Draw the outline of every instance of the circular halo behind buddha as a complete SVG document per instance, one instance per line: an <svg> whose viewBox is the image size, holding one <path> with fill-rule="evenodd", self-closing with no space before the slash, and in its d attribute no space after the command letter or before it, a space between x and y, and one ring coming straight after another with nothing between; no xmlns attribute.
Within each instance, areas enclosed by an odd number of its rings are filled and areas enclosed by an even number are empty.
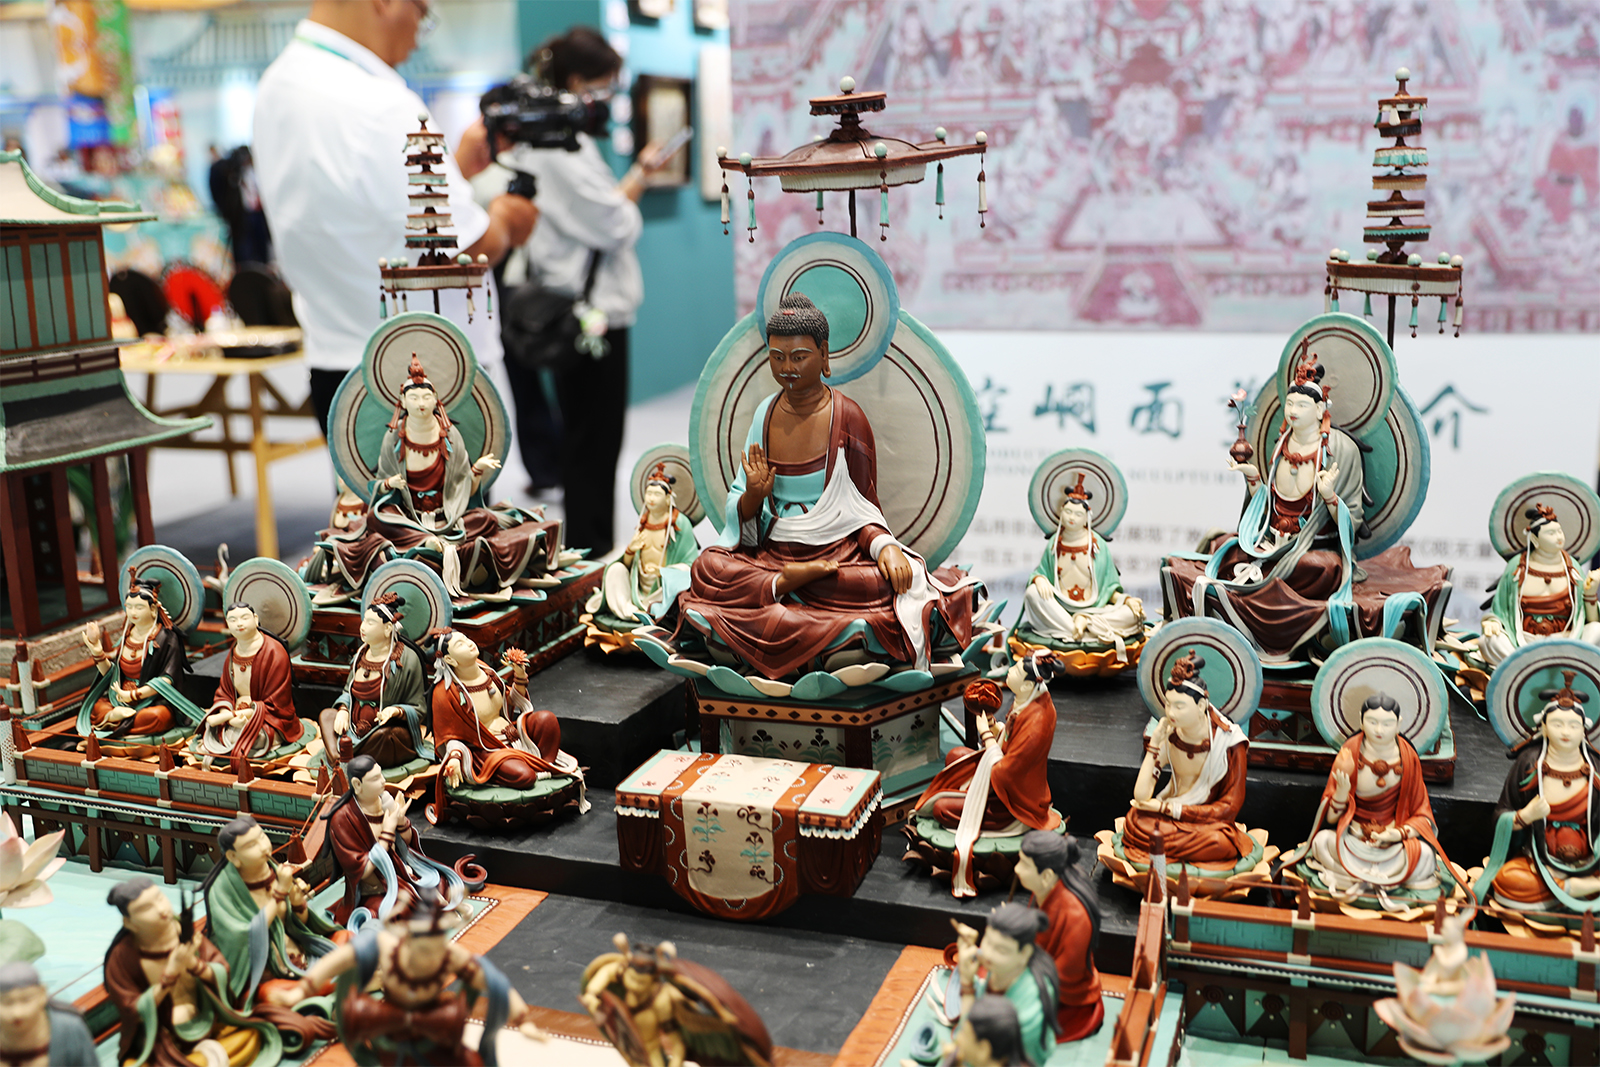
<svg viewBox="0 0 1600 1067"><path fill-rule="evenodd" d="M1136 671L1140 692L1153 719L1161 719L1164 707L1163 688L1175 662L1195 651L1204 662L1200 672L1205 682L1211 706L1234 723L1244 726L1259 705L1264 687L1264 674L1260 661L1246 639L1235 629L1213 619L1187 618L1165 623L1147 642Z"/></svg>
<svg viewBox="0 0 1600 1067"><path fill-rule="evenodd" d="M192 632L201 620L204 605L205 589L198 571L189 559L174 549L161 545L148 545L135 550L127 559L118 577L120 600L126 600L132 579L159 582L157 596L175 628L182 633Z"/></svg>
<svg viewBox="0 0 1600 1067"><path fill-rule="evenodd" d="M256 557L242 563L230 573L223 596L224 607L237 602L249 603L257 614L261 630L277 638L292 652L304 644L311 630L313 607L309 591L297 573L281 561L266 557Z"/></svg>
<svg viewBox="0 0 1600 1067"><path fill-rule="evenodd" d="M1576 672L1571 688L1588 697L1582 707L1589 724L1587 735L1590 745L1600 745L1600 649L1584 641L1554 638L1521 647L1506 658L1489 678L1485 699L1489 720L1500 740L1510 748L1538 735L1535 718L1545 706L1550 692L1560 689L1565 684L1563 671Z"/></svg>
<svg viewBox="0 0 1600 1067"><path fill-rule="evenodd" d="M453 617L452 602L443 582L436 572L416 560L397 559L384 564L375 570L366 585L361 602L363 616L378 596L391 592L398 595L403 605L399 628L413 641L418 641L431 629L449 627Z"/></svg>

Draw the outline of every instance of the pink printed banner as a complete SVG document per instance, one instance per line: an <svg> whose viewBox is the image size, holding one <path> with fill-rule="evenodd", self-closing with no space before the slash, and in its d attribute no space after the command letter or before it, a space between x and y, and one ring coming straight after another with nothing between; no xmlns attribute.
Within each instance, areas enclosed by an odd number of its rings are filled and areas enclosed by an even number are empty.
<svg viewBox="0 0 1600 1067"><path fill-rule="evenodd" d="M1371 183L1377 98L1394 92L1396 67L1411 69L1410 91L1429 97L1421 142L1429 151L1426 219L1434 229L1423 255L1461 254L1466 262L1466 329L1490 332L1600 331L1600 150L1595 113L1600 94L1600 25L1591 2L1196 0L1032 0L992 4L964 0L765 0L736 6L732 30L736 154L780 155L833 125L807 114L806 98L837 92L840 75L853 75L862 90L887 90L888 110L866 122L873 132L922 142L941 124L958 143L989 133L987 226L978 226L975 157L947 163L944 220L935 211L933 181L891 190L888 242L879 243L878 197L859 197L859 233L884 255L899 282L902 306L935 328L1072 330L1126 328L1289 331L1322 309L1323 261L1332 246L1364 254L1361 233ZM763 269L785 242L818 229L814 196L784 194L770 181L756 183L757 240L735 243L740 312L750 310ZM845 193L830 193L823 204L826 229L847 230Z"/></svg>

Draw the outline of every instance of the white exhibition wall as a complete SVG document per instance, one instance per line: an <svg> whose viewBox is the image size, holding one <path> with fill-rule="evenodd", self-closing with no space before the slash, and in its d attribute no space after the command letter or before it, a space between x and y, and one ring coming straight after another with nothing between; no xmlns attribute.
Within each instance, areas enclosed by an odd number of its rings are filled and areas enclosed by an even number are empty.
<svg viewBox="0 0 1600 1067"><path fill-rule="evenodd" d="M992 595L1009 599L1008 617L1014 617L1026 576L1037 563L1045 542L1025 503L1028 483L1041 459L1064 447L1087 447L1103 452L1120 466L1129 482L1129 509L1111 546L1129 592L1146 598L1151 615L1159 614L1158 560L1167 553L1189 551L1209 528L1235 528L1243 497L1242 478L1227 469L1227 448L1235 437L1228 396L1243 385L1252 397L1275 370L1287 333L1084 333L939 330L939 334L968 374L988 424L988 470L978 515L950 561L970 567L988 582ZM1405 539L1417 563L1453 565L1456 591L1447 615L1473 626L1487 587L1504 567L1489 545L1486 514L1497 493L1514 478L1536 470L1562 470L1593 483L1600 449L1600 423L1596 417L1600 370L1592 339L1579 335L1444 335L1423 331L1416 340L1396 333L1402 385L1422 412L1432 449L1432 478L1425 505Z"/></svg>

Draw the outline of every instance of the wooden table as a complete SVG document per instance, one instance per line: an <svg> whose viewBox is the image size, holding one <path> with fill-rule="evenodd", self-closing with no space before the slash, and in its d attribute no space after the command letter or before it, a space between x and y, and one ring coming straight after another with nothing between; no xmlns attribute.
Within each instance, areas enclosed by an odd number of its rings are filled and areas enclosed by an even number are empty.
<svg viewBox="0 0 1600 1067"><path fill-rule="evenodd" d="M171 351L147 344L123 347L120 361L124 371L147 374L144 404L154 413L166 417L213 415L222 435L220 440L179 439L161 443L155 447L223 452L226 458L230 496L238 496L238 484L233 462L234 453L247 452L254 457L256 473L256 554L277 559L279 548L268 468L272 462L327 445L321 434L284 441L269 440L266 428L267 417L315 418L309 396L297 405L289 403L266 376L266 372L281 367L302 365L304 356L300 351L256 358L232 358L200 352L160 354ZM156 408L157 381L164 374L210 374L214 380L201 398L193 403L165 410ZM244 408L230 405L227 394L230 381L243 375L248 383L248 404ZM231 416L249 416L250 430L249 440L234 438L230 424Z"/></svg>

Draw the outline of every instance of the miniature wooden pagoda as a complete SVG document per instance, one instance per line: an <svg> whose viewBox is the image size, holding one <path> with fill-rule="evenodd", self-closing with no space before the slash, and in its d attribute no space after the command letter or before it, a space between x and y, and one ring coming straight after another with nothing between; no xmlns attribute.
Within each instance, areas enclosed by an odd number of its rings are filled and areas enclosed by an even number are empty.
<svg viewBox="0 0 1600 1067"><path fill-rule="evenodd" d="M1411 296L1410 335L1416 337L1421 298L1439 297L1438 330L1444 333L1449 299L1455 298L1454 333L1458 337L1462 319L1462 256L1439 253L1436 264L1425 264L1421 254L1406 251L1406 244L1426 242L1432 230L1424 221L1426 175L1415 168L1427 166L1427 148L1415 142L1420 140L1426 97L1409 94L1406 88L1411 72L1402 66L1396 73L1398 85L1395 95L1380 99L1375 125L1381 136L1394 142L1375 150L1373 166L1381 171L1372 178L1373 191L1389 196L1368 201L1364 243L1384 246L1384 251L1368 250L1365 262L1351 262L1350 252L1334 248L1326 263L1327 310L1338 311L1341 289L1364 293L1364 314L1370 317L1372 294L1388 296L1387 341L1393 346L1397 297Z"/></svg>
<svg viewBox="0 0 1600 1067"><path fill-rule="evenodd" d="M138 542L154 541L145 467L148 447L211 425L208 418L177 420L151 415L130 393L120 368L118 346L112 341L102 226L154 219L131 203L85 201L51 190L30 169L19 152L0 153L0 551L5 595L0 610L0 636L25 639L116 607L118 561L108 460L126 457ZM83 508L98 551L90 575L79 576L69 501L68 469L87 465L92 486L92 505Z"/></svg>
<svg viewBox="0 0 1600 1067"><path fill-rule="evenodd" d="M420 129L406 135L407 165L415 169L408 177L412 211L407 216L405 245L415 256L380 260L380 311L386 319L389 301L394 301L394 311L407 310L405 296L409 291L433 290L433 312L440 311L438 291L445 288L459 288L468 290L469 322L472 312L472 290L482 286L489 268L487 256L481 254L475 262L466 253L450 254L458 245L456 235L450 231L448 177L444 169L445 135L427 128L427 114L419 114ZM492 300L492 288L485 286L486 303Z"/></svg>

